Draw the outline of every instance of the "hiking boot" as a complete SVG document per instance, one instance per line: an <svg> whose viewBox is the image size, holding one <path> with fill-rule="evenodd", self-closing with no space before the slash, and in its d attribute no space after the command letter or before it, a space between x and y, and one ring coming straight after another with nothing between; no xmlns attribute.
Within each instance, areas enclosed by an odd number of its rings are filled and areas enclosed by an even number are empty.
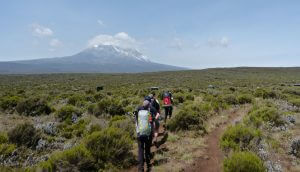
<svg viewBox="0 0 300 172"><path fill-rule="evenodd" d="M146 172L151 172L152 168L152 166L153 165L149 164L148 163Z"/></svg>
<svg viewBox="0 0 300 172"><path fill-rule="evenodd" d="M159 145L157 141L154 141L154 144L156 148L159 148Z"/></svg>

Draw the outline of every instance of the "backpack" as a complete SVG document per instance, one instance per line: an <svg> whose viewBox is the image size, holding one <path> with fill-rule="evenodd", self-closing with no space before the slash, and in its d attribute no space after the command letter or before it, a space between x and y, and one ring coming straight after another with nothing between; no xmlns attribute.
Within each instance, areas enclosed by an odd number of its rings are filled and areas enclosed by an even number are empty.
<svg viewBox="0 0 300 172"><path fill-rule="evenodd" d="M169 93L165 92L163 95L163 104L166 105L171 105L171 97Z"/></svg>
<svg viewBox="0 0 300 172"><path fill-rule="evenodd" d="M152 99L151 102L151 106L155 108L157 111L158 112L160 112L160 107L159 103L156 99Z"/></svg>
<svg viewBox="0 0 300 172"><path fill-rule="evenodd" d="M137 123L137 132L139 135L140 136L150 136L151 134L151 125L150 123L151 119L151 115L149 110L141 110L138 112Z"/></svg>

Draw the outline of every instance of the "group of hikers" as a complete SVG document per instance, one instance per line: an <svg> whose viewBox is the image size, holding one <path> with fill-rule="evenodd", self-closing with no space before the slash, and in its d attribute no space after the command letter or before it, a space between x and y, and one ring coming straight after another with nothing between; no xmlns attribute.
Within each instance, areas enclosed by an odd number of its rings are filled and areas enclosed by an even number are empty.
<svg viewBox="0 0 300 172"><path fill-rule="evenodd" d="M151 166L150 162L151 156L151 146L154 145L157 147L159 146L157 139L159 132L159 128L160 124L159 122L161 118L160 104L157 98L155 92L145 97L141 106L138 107L135 113L136 128L138 144L138 159L139 163L138 167L138 171L144 171L144 163L146 162L147 167L147 171L151 171ZM166 125L167 117L171 118L172 114L173 107L172 106L173 102L173 98L171 92L165 91L162 95L162 102L165 114L164 119Z"/></svg>

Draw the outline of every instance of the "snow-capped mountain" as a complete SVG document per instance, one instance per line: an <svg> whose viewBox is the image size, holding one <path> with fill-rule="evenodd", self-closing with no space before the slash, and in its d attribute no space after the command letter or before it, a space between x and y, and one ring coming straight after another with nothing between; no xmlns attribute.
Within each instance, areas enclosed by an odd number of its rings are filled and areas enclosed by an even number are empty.
<svg viewBox="0 0 300 172"><path fill-rule="evenodd" d="M176 70L181 70L185 68L183 68L167 65L151 62L147 57L137 50L133 49L123 48L117 46L111 45L96 45L86 49L72 56L52 58L37 59L33 60L29 60L6 62L0 62L0 73L67 73L110 73L120 73L143 72L163 71Z"/></svg>

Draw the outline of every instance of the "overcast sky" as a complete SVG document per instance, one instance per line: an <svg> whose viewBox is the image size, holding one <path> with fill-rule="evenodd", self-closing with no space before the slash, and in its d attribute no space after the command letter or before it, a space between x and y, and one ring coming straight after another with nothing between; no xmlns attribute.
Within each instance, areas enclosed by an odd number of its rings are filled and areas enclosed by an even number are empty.
<svg viewBox="0 0 300 172"><path fill-rule="evenodd" d="M0 4L0 61L66 56L75 54L90 46L103 43L116 45L128 48L136 48L147 56L153 61L168 64L196 68L247 66L300 66L300 1L296 0L285 1L281 0L202 0L117 0L42 0L2 0Z"/></svg>

